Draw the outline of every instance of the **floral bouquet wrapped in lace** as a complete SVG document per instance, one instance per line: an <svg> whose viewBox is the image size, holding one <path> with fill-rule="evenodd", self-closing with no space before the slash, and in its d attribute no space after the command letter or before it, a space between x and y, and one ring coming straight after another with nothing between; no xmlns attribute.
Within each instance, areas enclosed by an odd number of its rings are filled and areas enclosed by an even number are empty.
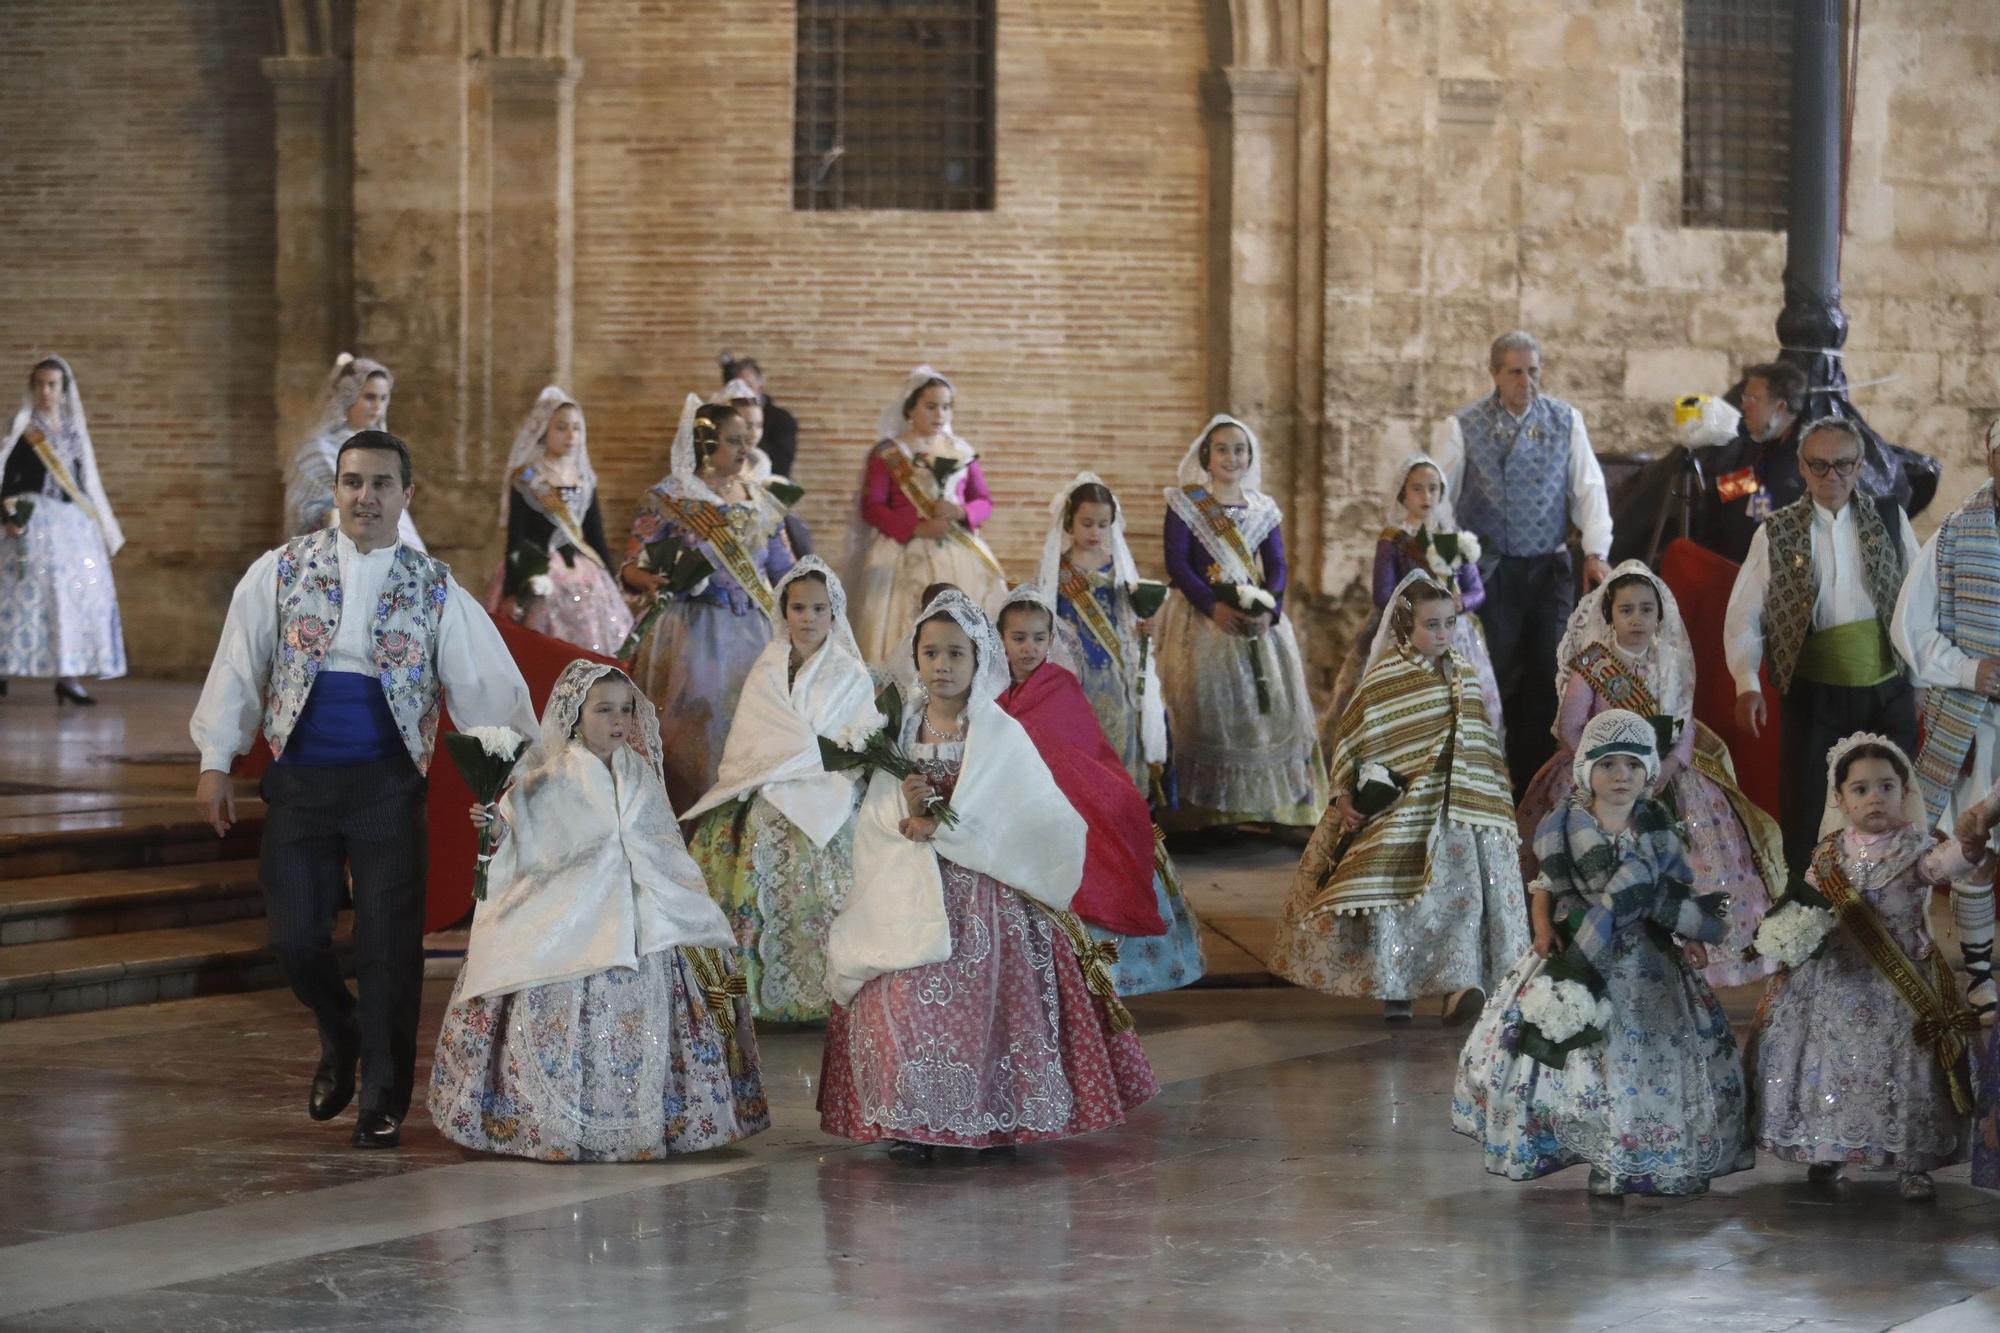
<svg viewBox="0 0 2000 1333"><path fill-rule="evenodd" d="M1829 901L1806 881L1795 878L1758 926L1749 954L1772 959L1789 968L1794 968L1824 953L1837 921Z"/></svg>
<svg viewBox="0 0 2000 1333"><path fill-rule="evenodd" d="M519 758L528 746L528 740L509 726L476 727L447 734L443 739L445 748L480 804L491 808L507 785ZM476 902L486 899L488 867L499 839L498 821L482 823L473 892Z"/></svg>
<svg viewBox="0 0 2000 1333"><path fill-rule="evenodd" d="M1217 600L1246 616L1253 617L1266 612L1275 612L1277 604L1275 597L1266 589L1255 583L1214 582L1211 588ZM1272 705L1265 658L1261 644L1256 638L1245 638L1255 685L1259 714L1269 714Z"/></svg>
<svg viewBox="0 0 2000 1333"><path fill-rule="evenodd" d="M902 703L898 688L892 681L879 692L876 699L877 712L872 719L861 719L837 736L818 736L822 764L829 773L861 769L865 777L879 768L901 781L915 771L915 763L895 738L901 733ZM922 813L948 827L956 827L959 817L944 798L932 795Z"/></svg>
<svg viewBox="0 0 2000 1333"><path fill-rule="evenodd" d="M1610 1003L1603 993L1603 982L1588 964L1564 952L1551 957L1540 972L1522 989L1517 1010L1507 1016L1510 1020L1502 1039L1512 1048L1551 1068L1562 1069L1571 1051L1603 1042L1612 1021Z"/></svg>
<svg viewBox="0 0 2000 1333"><path fill-rule="evenodd" d="M1464 563L1477 562L1481 554L1481 547L1475 535L1469 532L1432 532L1427 524L1418 530L1417 545L1425 554L1426 563L1450 584L1455 582L1456 570Z"/></svg>

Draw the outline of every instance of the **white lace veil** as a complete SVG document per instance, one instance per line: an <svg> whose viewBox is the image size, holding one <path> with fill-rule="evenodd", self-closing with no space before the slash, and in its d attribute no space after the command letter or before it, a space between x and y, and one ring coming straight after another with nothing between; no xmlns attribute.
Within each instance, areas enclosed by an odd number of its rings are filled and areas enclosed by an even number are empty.
<svg viewBox="0 0 2000 1333"><path fill-rule="evenodd" d="M1209 473L1200 460L1201 447L1219 426L1234 425L1245 433L1251 448L1251 463L1240 485L1246 494L1262 491L1262 448L1255 431L1245 421L1226 413L1218 413L1212 416L1190 445L1178 467L1177 478L1180 485L1210 485Z"/></svg>
<svg viewBox="0 0 2000 1333"><path fill-rule="evenodd" d="M889 401L878 415L876 426L876 441L894 439L902 433L907 424L903 408L907 399L930 381L941 381L952 394L955 408L958 391L951 380L927 364L919 364L908 373L893 399ZM966 443L955 432L947 431L947 437L963 449Z"/></svg>
<svg viewBox="0 0 2000 1333"><path fill-rule="evenodd" d="M507 525L513 478L518 469L543 462L546 436L554 416L564 406L576 407L581 416L582 408L560 386L550 385L541 390L535 403L518 428L511 445L501 488L499 526ZM572 509L579 525L594 498L597 480L589 459L586 429L573 450L562 462L560 477L550 479L580 487L580 494Z"/></svg>
<svg viewBox="0 0 2000 1333"><path fill-rule="evenodd" d="M1695 661L1689 636L1674 596L1664 581L1641 561L1630 558L1617 566L1605 582L1579 599L1559 647L1555 689L1559 701L1572 674L1570 664L1590 643L1603 643L1646 677L1650 689L1663 712L1687 723L1692 716L1695 681ZM1617 647L1612 625L1604 613L1613 583L1627 575L1641 576L1652 584L1660 605L1660 623L1651 646L1636 660Z"/></svg>
<svg viewBox="0 0 2000 1333"><path fill-rule="evenodd" d="M1572 762L1575 791L1586 798L1590 792L1590 774L1597 762L1610 754L1620 753L1630 754L1643 760L1648 787L1657 780L1662 762L1657 747L1657 734L1650 721L1627 709L1609 709L1597 715L1585 726Z"/></svg>
<svg viewBox="0 0 2000 1333"><path fill-rule="evenodd" d="M319 408L305 435L287 465L284 476L286 522L321 498L326 481L325 473L337 460L326 457L328 437L338 433L343 440L351 430L346 424L347 413L357 401L367 380L379 374L387 380L393 393L394 374L381 362L344 352L336 358L323 387ZM388 423L386 413L379 427L386 430Z"/></svg>
<svg viewBox="0 0 2000 1333"><path fill-rule="evenodd" d="M1449 599L1454 596L1454 590L1439 580L1435 574L1423 568L1413 569L1400 580L1389 600L1384 606L1379 625L1372 640L1364 672L1373 668L1376 663L1399 647L1399 641L1394 631L1395 611L1408 589L1420 583L1435 589L1442 598Z"/></svg>
<svg viewBox="0 0 2000 1333"><path fill-rule="evenodd" d="M782 614L787 587L806 573L816 573L823 578L827 587L832 614L832 624L825 649L833 649L852 657L866 669L867 663L859 647L848 617L848 604L844 585L835 571L819 555L808 555L798 560L774 585L775 602ZM778 628L781 635L786 630L782 623Z"/></svg>
<svg viewBox="0 0 2000 1333"><path fill-rule="evenodd" d="M664 787L663 747L657 708L622 669L616 666L586 659L574 659L561 672L543 712L539 753L527 756L528 769L553 767L573 741L584 702L591 687L604 677L614 675L626 681L633 695L639 734L630 744L644 758L646 770Z"/></svg>
<svg viewBox="0 0 2000 1333"><path fill-rule="evenodd" d="M762 403L762 398L746 381L739 377L730 380L708 400L710 404L733 404L741 402Z"/></svg>
<svg viewBox="0 0 2000 1333"><path fill-rule="evenodd" d="M14 447L32 448L20 439L31 419L38 422L49 445L66 463L94 509L108 555L116 555L126 541L106 495L81 399L77 376L67 359L52 353L35 361L51 361L60 366L65 382L60 422L43 421L34 413L32 387L24 395L5 441L0 441L0 468Z"/></svg>
<svg viewBox="0 0 2000 1333"><path fill-rule="evenodd" d="M918 615L903 649L902 660L914 662L918 634L924 621L940 613L949 616L966 634L972 643L975 656L975 670L968 698L968 709L994 703L1011 683L1003 649L995 627L982 609L960 590L939 593ZM927 698L927 689L919 672L908 714L912 716L920 712Z"/></svg>
<svg viewBox="0 0 2000 1333"><path fill-rule="evenodd" d="M1440 500L1432 512L1431 529L1437 532L1452 532L1458 529L1450 498L1449 483L1442 466L1433 458L1420 452L1411 455L1402 462L1395 475L1395 481L1389 493L1385 515L1385 528L1402 529L1407 521L1407 513L1402 496L1411 473L1420 466L1428 466L1437 472L1441 486Z"/></svg>
<svg viewBox="0 0 2000 1333"><path fill-rule="evenodd" d="M1858 732L1841 739L1829 750L1826 761L1827 802L1819 829L1819 838L1850 826L1839 802L1839 794L1835 779L1839 761L1850 751L1863 744L1882 746L1897 756L1905 773L1902 816L1905 822L1920 830L1928 828L1929 820L1915 766L1901 747L1888 737L1876 733Z"/></svg>
<svg viewBox="0 0 2000 1333"><path fill-rule="evenodd" d="M1048 655L1048 660L1076 677L1080 677L1081 652L1075 629L1058 614L1053 593L1040 583L1028 582L1016 586L1003 601L994 619L996 636L1000 635L1000 624L1008 607L1017 604L1034 605L1047 613L1052 627ZM1000 642L1004 652L1004 637Z"/></svg>
<svg viewBox="0 0 2000 1333"><path fill-rule="evenodd" d="M1082 472L1055 493L1049 504L1050 524L1046 533L1036 580L1044 589L1055 590L1059 585L1061 561L1069 546L1070 538L1064 524L1064 514L1071 495L1079 488L1089 484L1106 485L1094 472ZM1140 580L1127 540L1125 506L1114 498L1115 518L1110 537L1110 551L1113 575L1117 582L1128 589Z"/></svg>

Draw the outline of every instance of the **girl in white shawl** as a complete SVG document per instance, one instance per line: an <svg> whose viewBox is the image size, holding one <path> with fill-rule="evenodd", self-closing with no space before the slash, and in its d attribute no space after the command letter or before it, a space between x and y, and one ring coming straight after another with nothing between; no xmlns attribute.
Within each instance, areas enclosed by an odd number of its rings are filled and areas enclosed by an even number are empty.
<svg viewBox="0 0 2000 1333"><path fill-rule="evenodd" d="M505 832L489 867L490 896L477 907L467 955L442 1026L432 1068L428 1110L443 1134L468 1148L555 1161L634 1161L721 1146L769 1127L748 1007L729 957L733 938L680 837L664 789L658 716L629 679L615 667L580 659L564 668L545 711L539 746L529 752L518 780L496 807L474 807L476 824L498 818Z"/></svg>
<svg viewBox="0 0 2000 1333"><path fill-rule="evenodd" d="M125 541L102 485L74 371L64 359L54 355L35 364L28 378L28 392L0 446L0 694L8 676L54 677L57 703L93 704L77 677L116 678L127 672L122 625L109 562Z"/></svg>
<svg viewBox="0 0 2000 1333"><path fill-rule="evenodd" d="M486 603L489 612L510 617L530 629L606 656L617 654L631 632L632 618L611 572L614 564L604 530L582 409L563 389L545 386L514 437L506 467L498 520L508 535L503 557L490 583Z"/></svg>
<svg viewBox="0 0 2000 1333"><path fill-rule="evenodd" d="M877 442L865 465L858 515L852 529L848 579L858 640L871 666L889 665L902 644L907 611L927 586L941 582L956 585L990 615L1008 592L1002 568L978 531L991 517L994 504L975 449L951 429L957 392L949 380L925 364L913 369L877 421Z"/></svg>
<svg viewBox="0 0 2000 1333"><path fill-rule="evenodd" d="M819 1107L824 1131L865 1142L888 1138L900 1160L927 1162L935 1145L980 1148L1067 1137L1121 1123L1129 1109L1157 1092L1157 1084L1111 986L1106 957L1067 908L1081 883L1086 831L1026 733L995 701L1010 679L998 636L983 612L955 589L927 605L908 641L920 678L898 736L917 767L905 781L876 770L864 799L855 836L855 886L830 933L828 966L835 1007L826 1033ZM949 819L933 804L949 801Z"/></svg>
<svg viewBox="0 0 2000 1333"><path fill-rule="evenodd" d="M819 557L807 557L780 578L775 589L786 630L753 663L738 700L715 786L682 816L697 825L690 849L732 924L753 1010L759 1022L823 1021L830 1007L826 973L827 934L852 885L854 817L860 794L860 769L829 772L822 762L820 738L851 749L885 725L876 707L874 684L847 622L845 592L839 579Z"/></svg>
<svg viewBox="0 0 2000 1333"><path fill-rule="evenodd" d="M1277 504L1261 490L1261 457L1256 436L1244 421L1217 413L1196 437L1179 465L1177 486L1167 489L1163 536L1166 570L1175 590L1159 616L1159 662L1172 729L1179 809L1161 818L1169 830L1248 822L1312 827L1328 802L1328 786L1298 644L1290 621L1282 611L1288 572Z"/></svg>
<svg viewBox="0 0 2000 1333"><path fill-rule="evenodd" d="M380 362L342 352L328 376L319 410L307 435L296 450L285 472L285 537L303 535L331 525L336 521L334 496L339 446L350 436L363 429L387 429L387 413L394 383L392 372ZM406 507L399 522L399 541L421 552L427 550Z"/></svg>

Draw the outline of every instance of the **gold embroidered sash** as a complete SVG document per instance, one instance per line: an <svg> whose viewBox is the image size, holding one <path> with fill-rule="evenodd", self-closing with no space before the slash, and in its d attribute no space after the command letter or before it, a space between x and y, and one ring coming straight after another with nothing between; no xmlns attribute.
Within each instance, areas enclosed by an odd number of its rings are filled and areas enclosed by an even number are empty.
<svg viewBox="0 0 2000 1333"><path fill-rule="evenodd" d="M748 995L747 982L741 972L730 971L720 951L715 948L690 946L681 950L695 974L704 1002L722 1035L728 1054L731 1073L742 1074L746 1065L738 1034L734 999Z"/></svg>
<svg viewBox="0 0 2000 1333"><path fill-rule="evenodd" d="M1570 669L1588 681L1596 692L1613 708L1626 709L1647 718L1662 712L1644 681L1630 672L1603 643L1592 643L1571 659Z"/></svg>
<svg viewBox="0 0 2000 1333"><path fill-rule="evenodd" d="M1903 951L1880 918L1845 875L1834 838L1820 845L1813 861L1819 889L1832 905L1841 923L1854 936L1875 968L1892 986L1917 1019L1912 1032L1916 1042L1931 1049L1945 1074L1954 1106L1962 1116L1973 1109L1967 1067L1968 1037L1978 1032L1978 1016L1959 999L1953 977L1940 952L1932 951L1930 976Z"/></svg>
<svg viewBox="0 0 2000 1333"><path fill-rule="evenodd" d="M900 448L893 446L882 451L881 455L893 481L922 519L929 520L937 517L937 499L924 490L916 475L914 463ZM948 538L974 553L1000 578L1005 579L1004 570L990 550L964 524L955 521L950 525Z"/></svg>
<svg viewBox="0 0 2000 1333"><path fill-rule="evenodd" d="M1246 572L1261 583L1262 575L1260 563L1245 542L1241 532L1220 501L1204 487L1188 486L1183 489L1211 531L1241 563Z"/></svg>
<svg viewBox="0 0 2000 1333"><path fill-rule="evenodd" d="M1078 918L1071 912L1057 910L1023 895L1024 900L1049 918L1069 940L1083 973L1088 990L1104 1003L1108 1025L1114 1034L1133 1030L1135 1020L1116 993L1110 969L1119 959L1119 946L1115 939L1093 939Z"/></svg>
<svg viewBox="0 0 2000 1333"><path fill-rule="evenodd" d="M29 444L49 474L74 504L100 528L102 523L94 507L45 436L38 434L28 437Z"/></svg>
<svg viewBox="0 0 2000 1333"><path fill-rule="evenodd" d="M545 484L528 475L530 466L516 470L513 478L516 489L556 525L573 547L586 558L603 568L603 559L586 539L577 520L570 511L558 487Z"/></svg>
<svg viewBox="0 0 2000 1333"><path fill-rule="evenodd" d="M1096 599L1089 581L1081 571L1065 562L1059 580L1059 591L1074 607L1084 627L1112 658L1122 675L1127 671L1116 629Z"/></svg>
<svg viewBox="0 0 2000 1333"><path fill-rule="evenodd" d="M719 563L746 592L758 608L775 627L781 619L773 590L739 540L722 506L697 500L685 500L656 491L649 492L651 500L668 519L684 529L712 552Z"/></svg>

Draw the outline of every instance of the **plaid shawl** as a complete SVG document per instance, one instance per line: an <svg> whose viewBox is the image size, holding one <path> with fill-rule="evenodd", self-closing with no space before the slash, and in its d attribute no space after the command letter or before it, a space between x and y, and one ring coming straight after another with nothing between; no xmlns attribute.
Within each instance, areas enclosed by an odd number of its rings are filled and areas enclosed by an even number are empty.
<svg viewBox="0 0 2000 1333"><path fill-rule="evenodd" d="M1667 807L1650 798L1642 798L1633 809L1629 844L1623 849L1602 829L1579 793L1545 816L1533 841L1542 872L1536 885L1556 894L1559 921L1580 910L1584 919L1575 927L1573 943L1600 973L1608 963L1613 936L1634 926L1650 926L1688 938L1719 942L1726 934L1727 894L1694 894L1684 838Z"/></svg>

